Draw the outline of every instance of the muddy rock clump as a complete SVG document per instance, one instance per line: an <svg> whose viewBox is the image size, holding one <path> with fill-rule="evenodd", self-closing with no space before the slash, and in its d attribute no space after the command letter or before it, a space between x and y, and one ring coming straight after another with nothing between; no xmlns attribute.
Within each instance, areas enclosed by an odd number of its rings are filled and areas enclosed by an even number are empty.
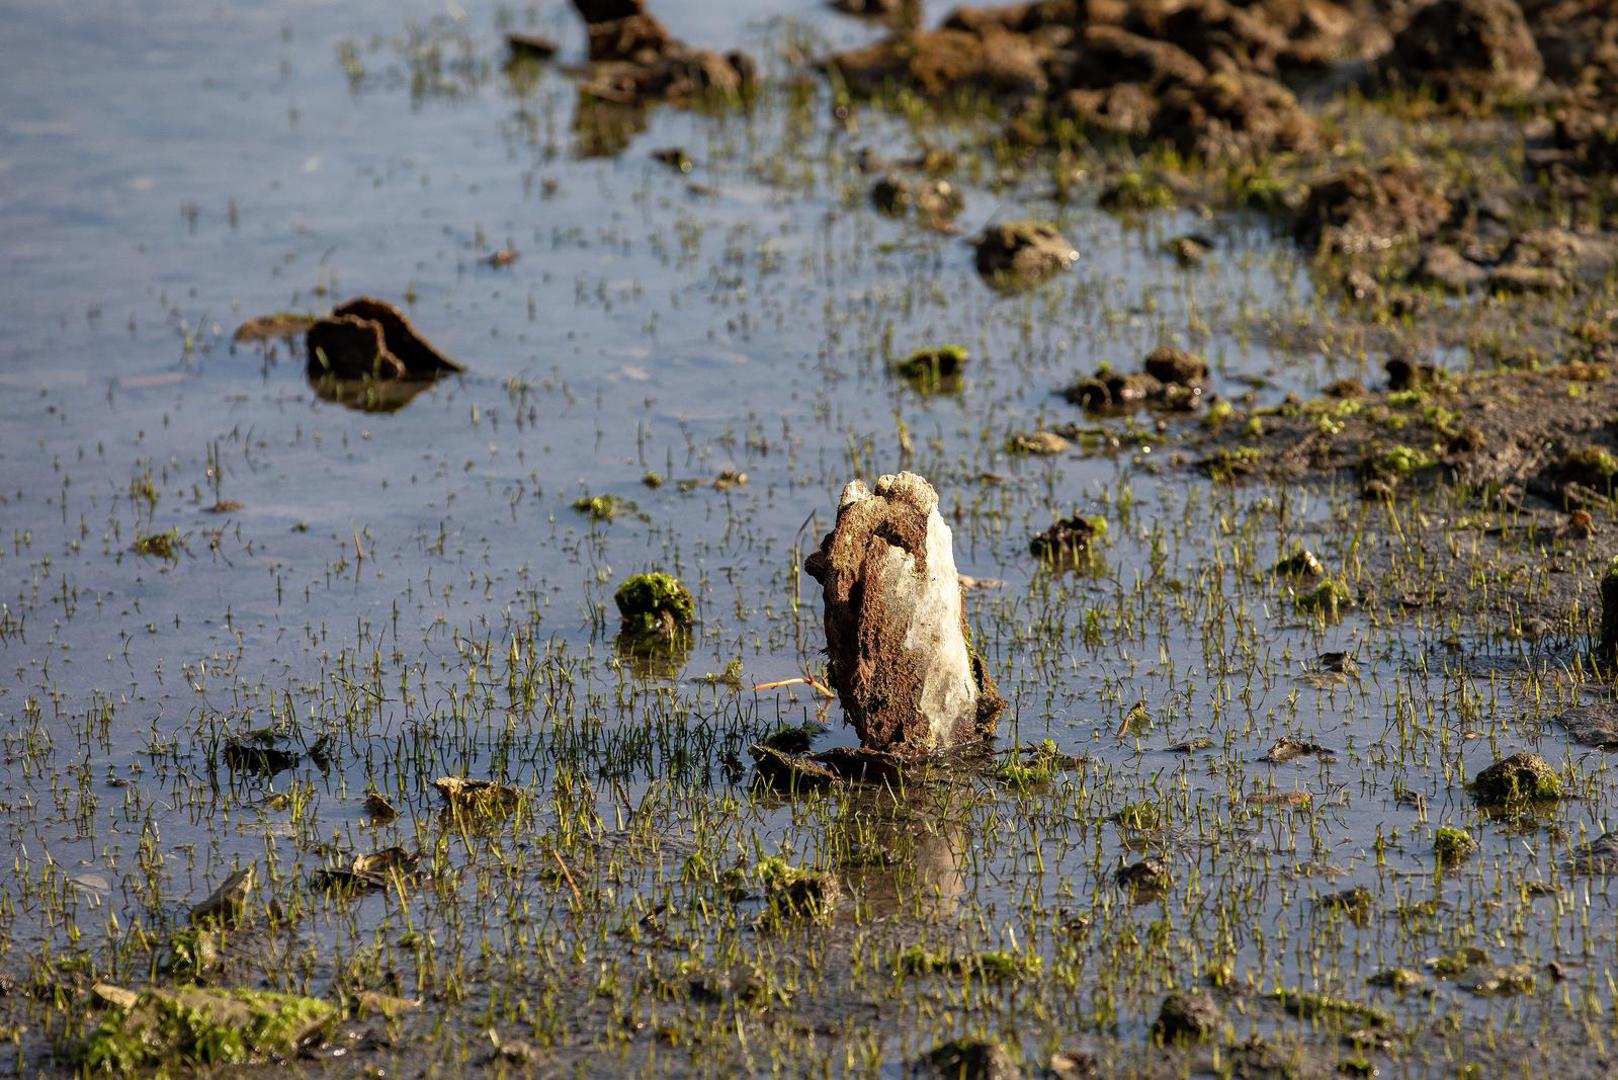
<svg viewBox="0 0 1618 1080"><path fill-rule="evenodd" d="M912 473L880 476L873 489L856 479L842 493L835 528L806 561L805 570L822 585L830 680L863 746L912 758L989 737L1006 704L970 642L952 550L952 534L939 514L937 493L925 479Z"/></svg>
<svg viewBox="0 0 1618 1080"><path fill-rule="evenodd" d="M1489 808L1508 808L1556 800L1562 795L1561 777L1543 757L1531 752L1520 752L1483 769L1470 784L1474 799L1482 806Z"/></svg>
<svg viewBox="0 0 1618 1080"><path fill-rule="evenodd" d="M724 54L693 47L673 36L640 0L574 0L586 27L591 68L583 92L587 97L625 106L657 101L687 104L703 101L735 102L750 93L756 81L756 67L751 58L738 52Z"/></svg>
<svg viewBox="0 0 1618 1080"><path fill-rule="evenodd" d="M1153 1034L1164 1043L1202 1041L1214 1035L1222 1019L1222 1014L1218 1004L1209 993L1199 991L1171 993L1162 1002L1158 1018L1153 1026Z"/></svg>
<svg viewBox="0 0 1618 1080"><path fill-rule="evenodd" d="M430 379L442 374L465 371L463 366L440 352L415 330L409 319L395 306L371 297L359 297L336 307L329 316L315 320L305 333L309 377L313 379Z"/></svg>
<svg viewBox="0 0 1618 1080"><path fill-rule="evenodd" d="M1450 201L1434 189L1418 169L1392 164L1374 171L1356 165L1312 188L1293 230L1302 243L1346 255L1384 251L1402 243L1430 238L1442 227L1452 211Z"/></svg>
<svg viewBox="0 0 1618 1080"><path fill-rule="evenodd" d="M998 98L1044 92L1047 86L1044 68L1045 51L1030 37L994 29L980 34L954 29L941 29L913 34L902 34L864 47L837 54L825 62L853 92L867 96L898 88L909 88L929 98L942 98L958 92L975 92Z"/></svg>
<svg viewBox="0 0 1618 1080"><path fill-rule="evenodd" d="M1430 88L1441 98L1478 98L1531 91L1544 75L1544 63L1529 25L1515 0L1439 0L1417 10L1407 26L1395 36L1392 49L1376 68L1376 80L1383 86L1406 89Z"/></svg>
<svg viewBox="0 0 1618 1080"><path fill-rule="evenodd" d="M989 225L975 243L975 266L979 274L994 283L1015 286L1036 284L1071 266L1077 261L1078 252L1057 230L1052 223L1038 221L1010 221Z"/></svg>

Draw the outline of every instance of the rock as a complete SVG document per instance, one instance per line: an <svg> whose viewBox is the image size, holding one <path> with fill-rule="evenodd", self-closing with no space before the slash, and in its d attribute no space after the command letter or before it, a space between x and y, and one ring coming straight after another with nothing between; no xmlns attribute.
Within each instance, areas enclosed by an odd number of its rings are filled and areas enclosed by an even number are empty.
<svg viewBox="0 0 1618 1080"><path fill-rule="evenodd" d="M878 180L872 187L871 198L873 205L881 212L890 216L901 217L914 209L925 224L937 229L948 229L950 221L964 209L964 198L959 190L946 179L932 179L914 183L892 176L887 176Z"/></svg>
<svg viewBox="0 0 1618 1080"><path fill-rule="evenodd" d="M1183 350L1164 346L1155 350L1144 359L1144 368L1146 373L1162 383L1195 388L1206 384L1209 372L1208 365L1199 355Z"/></svg>
<svg viewBox="0 0 1618 1080"><path fill-rule="evenodd" d="M1041 50L1025 35L993 31L980 35L949 28L899 36L832 56L825 62L855 94L870 96L891 88L909 88L929 98L940 98L961 90L997 97L1016 96L1043 92L1046 85Z"/></svg>
<svg viewBox="0 0 1618 1080"><path fill-rule="evenodd" d="M1153 1035L1164 1043L1198 1041L1206 1040L1215 1034L1222 1020L1222 1011L1211 995L1203 991L1174 992L1165 997L1160 1007L1159 1015L1153 1026Z"/></svg>
<svg viewBox="0 0 1618 1080"><path fill-rule="evenodd" d="M1598 657L1603 666L1610 671L1618 666L1618 560L1608 563L1600 581L1601 618L1598 645Z"/></svg>
<svg viewBox="0 0 1618 1080"><path fill-rule="evenodd" d="M1336 176L1313 187L1294 227L1299 240L1313 247L1323 246L1334 253L1353 254L1384 250L1399 243L1428 238L1438 231L1450 213L1450 201L1432 189L1418 169L1390 164L1374 172L1356 164Z"/></svg>
<svg viewBox="0 0 1618 1080"><path fill-rule="evenodd" d="M1265 760L1273 764L1282 764L1304 756L1314 756L1324 760L1332 760L1335 755L1329 748L1319 744L1284 736L1274 742L1265 755Z"/></svg>
<svg viewBox="0 0 1618 1080"><path fill-rule="evenodd" d="M1313 578L1323 577L1326 572L1325 567L1317 556L1306 548L1298 547L1289 555L1277 561L1273 569L1277 575L1286 577Z"/></svg>
<svg viewBox="0 0 1618 1080"><path fill-rule="evenodd" d="M194 925L217 924L223 926L233 926L241 919L256 883L256 863L232 872L209 897L192 907L189 913L189 922Z"/></svg>
<svg viewBox="0 0 1618 1080"><path fill-rule="evenodd" d="M1133 410L1146 402L1160 399L1164 393L1164 385L1149 374L1125 374L1104 368L1092 376L1074 383L1063 390L1063 396L1069 402L1094 412L1125 412Z"/></svg>
<svg viewBox="0 0 1618 1080"><path fill-rule="evenodd" d="M1444 372L1435 365L1410 359L1406 357L1395 356L1385 362L1384 369L1388 377L1388 389L1393 392L1427 388L1438 384L1443 380Z"/></svg>
<svg viewBox="0 0 1618 1080"><path fill-rule="evenodd" d="M1535 88L1544 73L1544 62L1520 7L1514 0L1437 0L1417 10L1406 27L1395 36L1392 49L1376 68L1376 77L1383 85L1408 89L1431 88L1442 98L1491 96L1506 93L1524 93Z"/></svg>
<svg viewBox="0 0 1618 1080"><path fill-rule="evenodd" d="M873 490L857 479L843 489L835 528L806 561L805 570L822 585L830 680L863 746L908 757L920 756L990 736L1006 704L969 641L949 527L938 514L938 495L927 481L911 472L879 477Z"/></svg>
<svg viewBox="0 0 1618 1080"><path fill-rule="evenodd" d="M1484 281L1489 275L1484 268L1468 260L1448 245L1434 244L1425 249L1419 262L1412 275L1412 279L1417 283L1437 286L1451 291L1462 292Z"/></svg>
<svg viewBox="0 0 1618 1080"><path fill-rule="evenodd" d="M1016 1060L1004 1046L997 1042L979 1038L963 1037L940 1044L924 1055L919 1063L924 1074L952 1080L1019 1080L1024 1075Z"/></svg>
<svg viewBox="0 0 1618 1080"><path fill-rule="evenodd" d="M660 636L670 638L690 630L695 610L694 599L679 578L663 573L642 573L626 579L615 592L614 601L620 612L622 631L627 634Z"/></svg>
<svg viewBox="0 0 1618 1080"><path fill-rule="evenodd" d="M1010 437L1007 446L1008 451L1014 454L1041 456L1057 455L1064 452L1072 446L1067 439L1046 429L1031 433L1017 433Z"/></svg>
<svg viewBox="0 0 1618 1080"><path fill-rule="evenodd" d="M441 374L465 371L463 366L443 355L415 330L409 319L395 306L371 297L357 297L337 307L328 317L317 320L305 334L310 378L334 377L340 379L430 379Z"/></svg>
<svg viewBox="0 0 1618 1080"><path fill-rule="evenodd" d="M1555 769L1543 758L1531 752L1521 752L1487 767L1476 776L1470 786L1474 799L1482 806L1492 808L1511 807L1561 798L1562 782Z"/></svg>
<svg viewBox="0 0 1618 1080"><path fill-rule="evenodd" d="M1281 152L1306 152L1320 145L1320 128L1287 87L1275 79L1247 71L1221 71L1200 82L1181 82L1166 89L1161 97L1161 106L1152 125L1152 136L1172 142L1183 153L1194 154L1211 161L1247 160L1259 155Z"/></svg>
<svg viewBox="0 0 1618 1080"><path fill-rule="evenodd" d="M1171 879L1167 862L1155 856L1149 856L1135 863L1120 867L1114 875L1116 883L1136 900L1146 901L1157 898L1169 886Z"/></svg>
<svg viewBox="0 0 1618 1080"><path fill-rule="evenodd" d="M1574 871L1588 874L1608 876L1618 875L1618 833L1609 833L1604 834L1589 844L1580 845L1574 849L1569 860L1569 867Z"/></svg>
<svg viewBox="0 0 1618 1080"><path fill-rule="evenodd" d="M988 225L975 244L975 264L978 273L986 278L1011 284L1034 284L1072 266L1078 258L1078 251L1061 236L1054 225L1047 222L1022 220Z"/></svg>

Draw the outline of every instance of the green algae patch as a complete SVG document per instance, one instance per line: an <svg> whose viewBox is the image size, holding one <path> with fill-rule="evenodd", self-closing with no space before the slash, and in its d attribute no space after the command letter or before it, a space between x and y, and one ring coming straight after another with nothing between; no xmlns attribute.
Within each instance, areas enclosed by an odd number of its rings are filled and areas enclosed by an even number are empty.
<svg viewBox="0 0 1618 1080"><path fill-rule="evenodd" d="M1562 782L1554 768L1543 758L1531 752L1522 752L1491 765L1478 774L1469 786L1475 800L1484 807L1510 807L1558 800L1562 793Z"/></svg>
<svg viewBox="0 0 1618 1080"><path fill-rule="evenodd" d="M1329 618L1335 618L1342 608L1349 606L1352 599L1348 586L1340 577L1328 577L1310 590L1296 594L1295 603L1298 610L1307 613L1317 613Z"/></svg>
<svg viewBox="0 0 1618 1080"><path fill-rule="evenodd" d="M1432 467L1438 463L1433 455L1421 449L1401 444L1383 448L1368 461L1368 471L1374 475L1383 476L1406 476Z"/></svg>
<svg viewBox="0 0 1618 1080"><path fill-rule="evenodd" d="M573 503L573 510L585 515L592 521L611 522L623 507L622 500L612 494L604 496L582 496Z"/></svg>
<svg viewBox="0 0 1618 1080"><path fill-rule="evenodd" d="M692 595L679 579L666 573L654 572L634 575L623 582L613 596L620 613L623 631L633 634L670 636L689 629L694 617L695 606Z"/></svg>
<svg viewBox="0 0 1618 1080"><path fill-rule="evenodd" d="M1301 1020L1342 1023L1351 1022L1374 1028L1388 1027L1391 1023L1391 1014L1378 1007L1329 994L1295 989L1279 989L1271 995L1287 1013Z"/></svg>
<svg viewBox="0 0 1618 1080"><path fill-rule="evenodd" d="M74 1064L85 1073L121 1073L156 1065L208 1066L242 1065L288 1058L316 1037L338 1016L338 1009L326 1001L294 995L244 989L220 990L193 987L173 991L152 989L137 993L110 989L101 996L115 1003L106 1016L73 1050Z"/></svg>
<svg viewBox="0 0 1618 1080"><path fill-rule="evenodd" d="M1466 830L1451 826L1443 826L1436 830L1434 838L1434 853L1440 865L1449 865L1461 862L1475 852L1478 848L1478 843Z"/></svg>
<svg viewBox="0 0 1618 1080"><path fill-rule="evenodd" d="M823 921L828 917L841 895L841 886L836 876L829 872L811 870L796 866L779 856L767 856L753 867L753 876L762 889L766 906L759 922L766 925L779 925L792 920Z"/></svg>

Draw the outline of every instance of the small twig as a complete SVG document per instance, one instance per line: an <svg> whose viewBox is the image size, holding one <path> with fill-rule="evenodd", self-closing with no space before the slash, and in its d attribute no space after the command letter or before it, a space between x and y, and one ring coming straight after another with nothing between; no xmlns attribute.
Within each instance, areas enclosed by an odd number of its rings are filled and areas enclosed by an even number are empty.
<svg viewBox="0 0 1618 1080"><path fill-rule="evenodd" d="M356 551L358 560L362 562L366 559L366 554L357 531L357 527L355 527L352 533L354 546Z"/></svg>
<svg viewBox="0 0 1618 1080"><path fill-rule="evenodd" d="M582 904L582 895L568 867L557 850L552 848L551 853L571 889L576 903Z"/></svg>
<svg viewBox="0 0 1618 1080"><path fill-rule="evenodd" d="M835 697L834 692L809 675L755 684L752 689L758 691L775 689L798 685L807 685L819 693L827 697Z"/></svg>

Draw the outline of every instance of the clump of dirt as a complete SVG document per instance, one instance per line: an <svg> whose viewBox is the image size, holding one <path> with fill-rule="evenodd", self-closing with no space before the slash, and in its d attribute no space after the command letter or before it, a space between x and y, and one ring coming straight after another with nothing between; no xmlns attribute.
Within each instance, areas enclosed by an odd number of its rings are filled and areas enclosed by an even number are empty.
<svg viewBox="0 0 1618 1080"><path fill-rule="evenodd" d="M1357 164L1312 187L1295 225L1295 235L1305 244L1345 255L1385 250L1402 243L1429 238L1438 232L1451 213L1451 202L1435 189L1418 168L1390 163L1374 171Z"/></svg>
<svg viewBox="0 0 1618 1080"><path fill-rule="evenodd" d="M372 297L358 297L336 307L329 316L315 320L304 333L310 379L373 380L431 379L446 373L463 372L465 368L433 347L397 307Z"/></svg>
<svg viewBox="0 0 1618 1080"><path fill-rule="evenodd" d="M1525 94L1538 84L1545 70L1538 46L1520 7L1514 0L1438 0L1418 9L1404 29L1395 36L1391 50L1376 67L1375 78L1381 85L1404 89L1430 89L1441 98L1483 97L1507 93Z"/></svg>
<svg viewBox="0 0 1618 1080"><path fill-rule="evenodd" d="M1043 562L1060 565L1070 564L1089 552L1092 543L1101 531L1096 523L1076 514L1068 518L1061 519L1032 538L1029 546L1030 554Z"/></svg>
<svg viewBox="0 0 1618 1080"><path fill-rule="evenodd" d="M1036 284L1073 265L1079 256L1076 248L1063 238L1053 223L1040 221L1017 220L988 225L975 244L975 264L978 273L993 283L1014 287Z"/></svg>
<svg viewBox="0 0 1618 1080"><path fill-rule="evenodd" d="M1543 758L1531 752L1520 752L1483 769L1469 785L1474 798L1480 805L1490 808L1512 807L1558 799L1562 793L1562 781L1555 769Z"/></svg>
<svg viewBox="0 0 1618 1080"><path fill-rule="evenodd" d="M871 190L871 199L874 206L884 214L895 217L904 217L913 211L924 224L939 231L949 231L953 228L952 221L964 210L965 201L961 191L946 179L936 178L913 181L890 175L877 180Z"/></svg>
<svg viewBox="0 0 1618 1080"><path fill-rule="evenodd" d="M854 92L865 96L907 87L933 99L964 90L1000 97L1041 93L1047 86L1044 70L1045 53L1032 38L998 30L976 33L953 29L943 29L899 36L838 54L826 60L827 67Z"/></svg>
<svg viewBox="0 0 1618 1080"><path fill-rule="evenodd" d="M757 69L751 58L737 51L725 54L691 46L675 37L639 0L575 0L575 5L586 24L590 69L582 94L608 102L627 105L658 101L686 104L704 101L737 102L749 95L757 84Z"/></svg>
<svg viewBox="0 0 1618 1080"><path fill-rule="evenodd" d="M842 492L836 526L804 564L807 572L823 586L830 680L863 746L912 758L991 736L1006 703L970 643L949 529L937 512L938 494L921 476L905 473L879 477L873 490L856 479Z"/></svg>
<svg viewBox="0 0 1618 1080"><path fill-rule="evenodd" d="M1128 413L1145 404L1175 412L1189 412L1201 407L1208 371L1206 362L1193 353L1163 345L1143 360L1143 371L1134 373L1120 372L1104 364L1092 375L1070 384L1061 392L1067 401L1092 412L1108 414Z"/></svg>
<svg viewBox="0 0 1618 1080"><path fill-rule="evenodd" d="M1166 1043L1204 1040L1214 1036L1222 1020L1222 1011L1212 995L1203 991L1174 992L1165 997L1160 1007L1159 1015L1153 1026L1153 1036Z"/></svg>

